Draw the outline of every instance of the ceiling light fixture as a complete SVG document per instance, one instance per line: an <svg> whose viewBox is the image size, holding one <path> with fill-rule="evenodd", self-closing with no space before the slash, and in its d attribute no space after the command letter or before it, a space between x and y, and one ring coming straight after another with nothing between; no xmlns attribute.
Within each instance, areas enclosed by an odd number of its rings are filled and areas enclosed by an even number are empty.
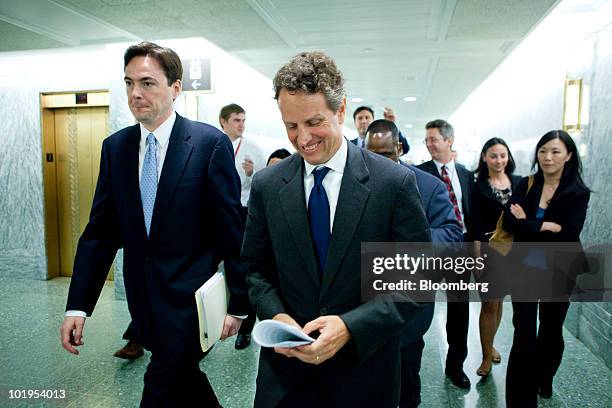
<svg viewBox="0 0 612 408"><path fill-rule="evenodd" d="M351 102L357 103L365 101L364 100L364 98L358 97L356 97L351 99Z"/></svg>
<svg viewBox="0 0 612 408"><path fill-rule="evenodd" d="M413 129L413 124L405 124L405 128L411 129L412 127Z"/></svg>
<svg viewBox="0 0 612 408"><path fill-rule="evenodd" d="M408 96L403 98L403 100L406 102L414 102L418 99L416 97L412 96Z"/></svg>

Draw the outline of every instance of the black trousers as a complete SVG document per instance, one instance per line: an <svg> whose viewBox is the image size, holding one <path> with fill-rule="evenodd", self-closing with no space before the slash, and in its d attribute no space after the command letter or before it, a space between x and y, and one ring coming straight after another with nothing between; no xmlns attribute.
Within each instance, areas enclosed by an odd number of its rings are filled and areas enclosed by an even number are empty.
<svg viewBox="0 0 612 408"><path fill-rule="evenodd" d="M463 365L468 353L467 341L469 324L469 294L465 291L447 291L447 320L446 325L447 341L449 347L446 362L446 369L451 371L463 369ZM450 283L462 280L468 282L471 277L470 273L457 274L451 271L446 276L446 281Z"/></svg>
<svg viewBox="0 0 612 408"><path fill-rule="evenodd" d="M506 382L506 401L507 407L537 407L537 389L542 386L551 387L553 379L561 363L564 347L562 328L569 306L569 302L550 303L546 302L513 302L513 314L514 336L508 363ZM537 326L538 308L539 306L539 329Z"/></svg>
<svg viewBox="0 0 612 408"><path fill-rule="evenodd" d="M256 311L252 308L248 315L246 319L243 320L239 330L237 334L251 334L253 328L256 320ZM248 214L248 207L242 207L242 216L243 226L246 227L246 222Z"/></svg>
<svg viewBox="0 0 612 408"><path fill-rule="evenodd" d="M251 332L254 326L256 319L256 314L254 310L251 310L246 319L243 320L239 330L237 334L251 334Z"/></svg>
<svg viewBox="0 0 612 408"><path fill-rule="evenodd" d="M137 343L142 343L139 338L139 336L135 328L133 321L130 321L130 322L127 328L122 337L124 340L133 341Z"/></svg>
<svg viewBox="0 0 612 408"><path fill-rule="evenodd" d="M421 366L422 353L425 344L422 338L421 338L405 346L401 347L401 394L399 408L416 408L421 402L420 391L421 393L421 383L419 374Z"/></svg>
<svg viewBox="0 0 612 408"><path fill-rule="evenodd" d="M298 382L294 388L289 391L276 407L279 408L334 408L335 406L332 400L331 394L322 370L317 367L313 366L307 372L303 378Z"/></svg>
<svg viewBox="0 0 612 408"><path fill-rule="evenodd" d="M195 359L189 362L179 363L173 362L161 352L153 351L151 358L144 376L144 387L140 407L145 408L164 408L193 406L197 401L197 406L205 408L216 408L220 405L206 375L199 369L199 361Z"/></svg>

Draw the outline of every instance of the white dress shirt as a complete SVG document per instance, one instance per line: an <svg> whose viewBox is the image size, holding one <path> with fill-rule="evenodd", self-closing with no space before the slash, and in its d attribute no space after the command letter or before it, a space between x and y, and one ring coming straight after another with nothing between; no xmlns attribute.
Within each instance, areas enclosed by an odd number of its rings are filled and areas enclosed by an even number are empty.
<svg viewBox="0 0 612 408"><path fill-rule="evenodd" d="M139 146L139 182L141 178L143 163L147 148L146 141L149 133L153 133L156 140L157 174L157 179L159 181L169 143L169 139L176 119L176 113L173 111L169 118L165 121L155 130L151 132L144 127L141 122L140 129L141 136Z"/></svg>
<svg viewBox="0 0 612 408"><path fill-rule="evenodd" d="M241 186L241 203L243 207L247 207L253 177L255 173L265 167L266 164L264 156L259 147L253 142L243 137L240 137L233 141L232 142L234 152L236 169L240 178ZM247 176L242 166L243 162L247 158L253 161L254 169L251 176Z"/></svg>
<svg viewBox="0 0 612 408"><path fill-rule="evenodd" d="M439 174L442 176L442 166L446 166L446 170L451 182L452 187L454 191L457 201L458 206L461 216L463 228L463 232L466 233L467 231L465 224L465 220L462 203L462 197L463 195L459 178L456 169L454 159L447 163L443 163L433 160L434 164L435 164Z"/></svg>
<svg viewBox="0 0 612 408"><path fill-rule="evenodd" d="M326 167L330 168L322 183L329 201L330 215L330 233L333 232L333 226L338 199L343 175L348 153L348 142L344 137L341 146L328 162L315 166L305 161L304 187L305 191L306 207L307 209L311 191L314 185L314 178L313 171L320 167Z"/></svg>

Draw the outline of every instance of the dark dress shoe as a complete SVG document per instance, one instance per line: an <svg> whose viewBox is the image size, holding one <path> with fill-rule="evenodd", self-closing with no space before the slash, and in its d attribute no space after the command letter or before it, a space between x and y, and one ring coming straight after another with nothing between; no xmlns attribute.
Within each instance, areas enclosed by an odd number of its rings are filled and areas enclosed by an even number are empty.
<svg viewBox="0 0 612 408"><path fill-rule="evenodd" d="M235 349L240 350L247 348L250 344L251 340L251 335L249 334L240 334L240 332L237 336L235 343Z"/></svg>
<svg viewBox="0 0 612 408"><path fill-rule="evenodd" d="M445 373L449 378L454 385L462 389L469 389L471 385L470 380L462 370L453 370L445 369Z"/></svg>
<svg viewBox="0 0 612 408"><path fill-rule="evenodd" d="M550 399L552 396L552 385L547 385L545 386L540 386L538 390L538 392L539 396L546 399Z"/></svg>
<svg viewBox="0 0 612 408"><path fill-rule="evenodd" d="M134 360L144 355L143 346L136 342L130 340L125 346L114 353L114 356L120 358L130 360Z"/></svg>

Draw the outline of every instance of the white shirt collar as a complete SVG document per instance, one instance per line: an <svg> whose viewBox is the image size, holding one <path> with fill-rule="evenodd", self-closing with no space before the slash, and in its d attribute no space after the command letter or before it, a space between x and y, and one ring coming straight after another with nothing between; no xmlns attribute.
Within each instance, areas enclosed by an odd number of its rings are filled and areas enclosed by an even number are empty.
<svg viewBox="0 0 612 408"><path fill-rule="evenodd" d="M447 170L448 173L451 174L455 172L455 167L454 160L452 160L447 163L442 163L438 161L434 160L433 159L434 164L435 164L439 174L441 174L441 170L442 166L446 166Z"/></svg>
<svg viewBox="0 0 612 408"><path fill-rule="evenodd" d="M325 163L317 165L313 165L304 160L306 176L310 175L315 169L322 166L327 167L334 171L338 173L343 174L347 159L348 151L347 139L343 137L342 143L340 147L334 155Z"/></svg>
<svg viewBox="0 0 612 408"><path fill-rule="evenodd" d="M162 148L167 145L176 119L176 113L174 110L171 115L156 129L152 132L146 129L142 123L140 123L141 139L146 141L146 139L149 133L153 133L155 137L157 142Z"/></svg>

